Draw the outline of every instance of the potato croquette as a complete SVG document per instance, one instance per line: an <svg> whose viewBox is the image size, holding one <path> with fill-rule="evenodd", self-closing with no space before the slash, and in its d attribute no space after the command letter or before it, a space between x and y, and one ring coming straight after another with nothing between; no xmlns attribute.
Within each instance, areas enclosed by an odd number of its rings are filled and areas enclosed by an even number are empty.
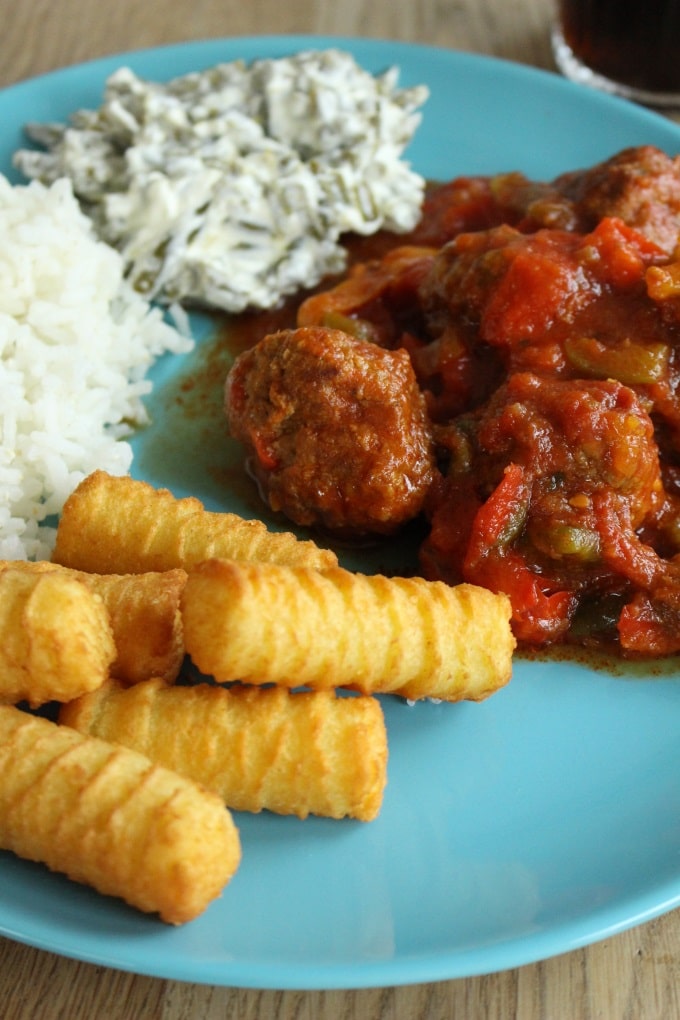
<svg viewBox="0 0 680 1020"><path fill-rule="evenodd" d="M67 701L101 685L108 677L116 652L109 615L101 598L76 578L55 572L30 572L20 568L0 570L0 702L14 704L26 700L32 708L53 700Z"/></svg>
<svg viewBox="0 0 680 1020"><path fill-rule="evenodd" d="M113 639L116 647L116 657L110 668L111 675L127 683L135 683L153 676L172 682L176 679L184 658L184 648L180 607L180 594L186 579L186 572L180 569L139 574L91 574L84 571L75 571L47 561L0 561L0 571L7 569L19 569L34 573L58 571L83 583L101 599L109 615Z"/></svg>
<svg viewBox="0 0 680 1020"><path fill-rule="evenodd" d="M59 721L85 733L126 745L216 791L230 808L252 812L266 810L305 818L310 813L334 818L353 817L367 822L379 813L386 781L387 737L381 705L375 697L340 697L329 691L292 692L282 687L254 687L235 685L225 689L204 682L189 686L169 686L152 679L126 689L113 680L89 695L62 707Z"/></svg>
<svg viewBox="0 0 680 1020"><path fill-rule="evenodd" d="M395 693L410 699L481 700L509 681L515 640L510 629L510 603L506 597L472 585L451 586L422 579L359 575L341 568L325 571L213 560L200 565L190 573L181 599L186 649L200 670L222 682L236 680L325 689L345 686L366 693Z"/></svg>
<svg viewBox="0 0 680 1020"><path fill-rule="evenodd" d="M108 895L119 897L144 912L158 913L165 922L178 925L197 917L221 892L239 866L241 852L238 832L221 799L184 777L152 763L148 758L120 745L114 745L9 706L0 706L0 846L24 858L46 864L49 868Z"/></svg>
<svg viewBox="0 0 680 1020"><path fill-rule="evenodd" d="M179 568L189 570L194 564L214 556L242 560L258 560L288 564L328 567L337 564L337 555L308 540L299 540L290 532L270 532L262 521L244 519L234 514L209 511L195 497L175 498L167 489L156 489L149 484L126 476L112 476L100 470L85 478L66 501L60 518L52 560L62 565L94 573L138 573Z"/></svg>

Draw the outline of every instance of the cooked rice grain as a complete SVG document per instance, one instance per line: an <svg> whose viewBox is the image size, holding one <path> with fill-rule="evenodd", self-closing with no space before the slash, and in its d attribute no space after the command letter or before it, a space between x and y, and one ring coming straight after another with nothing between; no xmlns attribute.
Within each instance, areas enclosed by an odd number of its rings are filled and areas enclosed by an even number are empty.
<svg viewBox="0 0 680 1020"><path fill-rule="evenodd" d="M90 222L81 212L67 180L58 180L48 188L34 181L27 186L13 186L0 175L0 559L43 558L50 555L55 533L46 520L59 512L66 498L86 474L99 467L114 475L128 472L133 455L126 437L147 418L142 399L152 388L145 376L153 361L163 353L187 351L192 343L124 282L122 256L95 238Z"/></svg>

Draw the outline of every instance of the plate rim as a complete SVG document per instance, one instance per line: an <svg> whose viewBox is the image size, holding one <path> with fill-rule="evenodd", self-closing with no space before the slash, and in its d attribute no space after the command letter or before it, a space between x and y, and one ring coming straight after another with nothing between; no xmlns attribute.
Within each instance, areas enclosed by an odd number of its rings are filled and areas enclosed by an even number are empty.
<svg viewBox="0 0 680 1020"><path fill-rule="evenodd" d="M494 963L484 962L488 948L455 953L450 950L352 963L297 965L293 974L289 964L237 962L220 977L207 962L199 974L183 971L174 960L168 967L130 967L88 947L57 947L50 939L15 931L0 918L0 933L9 939L50 952L113 969L165 979L256 989L307 990L365 988L378 985L394 986L477 976L529 964L592 944L665 914L680 905L680 866L677 877L629 898L628 916L622 919L620 906L588 915L592 922L586 932L582 921L543 933L504 940L496 945ZM490 55L455 50L449 47L382 38L343 36L282 34L214 37L170 43L104 55L54 69L11 83L0 90L0 100L59 81L95 73L103 80L111 70L125 62L134 66L151 62L172 63L189 52L199 53L206 66L221 46L232 47L241 43L245 49L262 47L266 56L308 48L334 47L359 53L372 50L391 57L389 64L399 64L399 57L411 52L424 56L433 54L452 63L497 73L516 75L568 95L587 97L591 105L622 112L631 106L627 101L604 93L591 93L561 77L557 72ZM635 116L642 121L646 118L657 130L663 124L675 138L680 152L680 128L660 114L635 107Z"/></svg>

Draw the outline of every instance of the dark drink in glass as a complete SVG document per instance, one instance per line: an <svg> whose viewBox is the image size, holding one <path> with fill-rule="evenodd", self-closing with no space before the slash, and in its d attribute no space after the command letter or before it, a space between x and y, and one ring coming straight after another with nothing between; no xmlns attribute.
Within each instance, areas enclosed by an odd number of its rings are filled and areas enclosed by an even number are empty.
<svg viewBox="0 0 680 1020"><path fill-rule="evenodd" d="M680 0L557 0L557 16L553 36L553 45L556 61L561 71L568 77L647 104L659 106L680 106Z"/></svg>

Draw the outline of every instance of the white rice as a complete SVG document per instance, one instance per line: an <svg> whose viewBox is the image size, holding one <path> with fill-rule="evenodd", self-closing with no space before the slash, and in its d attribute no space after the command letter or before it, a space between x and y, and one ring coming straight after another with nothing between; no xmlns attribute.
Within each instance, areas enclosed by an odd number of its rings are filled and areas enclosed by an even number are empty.
<svg viewBox="0 0 680 1020"><path fill-rule="evenodd" d="M69 181L62 179L47 187L37 182L16 187L0 176L0 559L49 558L54 542L53 518L81 479L97 467L117 475L128 473L133 458L128 438L134 426L148 421L142 399L152 388L145 375L154 360L166 351L179 352L190 349L192 341L171 325L124 281L122 256L95 238L90 221L80 211Z"/></svg>

